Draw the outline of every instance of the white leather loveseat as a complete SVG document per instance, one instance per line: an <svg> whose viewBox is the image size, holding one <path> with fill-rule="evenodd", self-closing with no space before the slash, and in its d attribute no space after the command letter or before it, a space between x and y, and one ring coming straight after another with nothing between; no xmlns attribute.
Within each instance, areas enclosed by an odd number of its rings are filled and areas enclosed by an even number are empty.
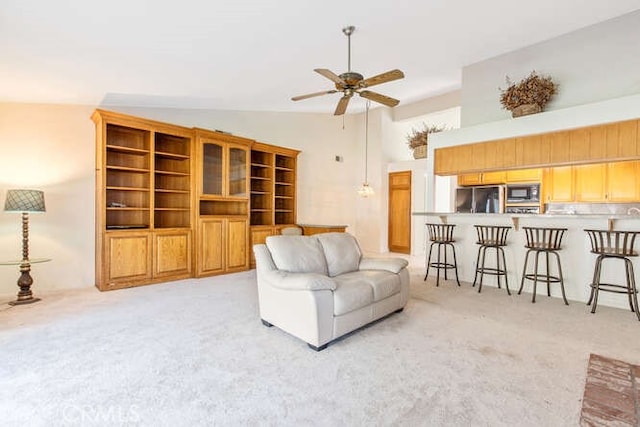
<svg viewBox="0 0 640 427"><path fill-rule="evenodd" d="M323 350L333 340L365 325L392 313L402 311L409 297L409 276L406 260L398 258L364 258L355 237L347 233L323 233L310 236L271 236L266 239L266 244L258 244L253 247L256 260L260 317L264 325L277 327L307 342L310 347L317 351Z"/></svg>

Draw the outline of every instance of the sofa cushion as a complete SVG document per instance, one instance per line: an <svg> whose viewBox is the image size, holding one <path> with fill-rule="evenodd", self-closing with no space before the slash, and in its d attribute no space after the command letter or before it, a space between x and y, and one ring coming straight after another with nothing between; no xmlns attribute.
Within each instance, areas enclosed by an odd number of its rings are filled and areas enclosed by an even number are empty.
<svg viewBox="0 0 640 427"><path fill-rule="evenodd" d="M361 271L349 273L334 278L334 280L339 281L336 279L349 280L356 280L366 284L371 287L373 294L373 301L376 302L400 292L401 283L399 275L383 270L361 270Z"/></svg>
<svg viewBox="0 0 640 427"><path fill-rule="evenodd" d="M316 235L322 246L327 263L329 277L333 277L345 273L356 271L359 265L362 253L355 237L348 233L340 232L320 233Z"/></svg>
<svg viewBox="0 0 640 427"><path fill-rule="evenodd" d="M333 292L334 304L334 315L337 316L350 312L369 305L374 301L374 296L373 289L370 284L362 280L356 273L337 276L333 278L336 284L336 288Z"/></svg>
<svg viewBox="0 0 640 427"><path fill-rule="evenodd" d="M316 273L326 275L328 274L327 265L322 246L316 237L312 236L301 236L279 235L277 236L270 236L266 238L266 245L278 270L281 270L294 273Z"/></svg>

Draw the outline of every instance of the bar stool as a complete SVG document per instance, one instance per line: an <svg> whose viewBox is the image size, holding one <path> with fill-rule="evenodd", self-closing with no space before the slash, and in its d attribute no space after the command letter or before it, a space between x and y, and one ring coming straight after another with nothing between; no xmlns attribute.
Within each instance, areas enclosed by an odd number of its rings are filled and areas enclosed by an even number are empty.
<svg viewBox="0 0 640 427"><path fill-rule="evenodd" d="M439 286L440 269L444 269L444 277L447 281L447 273L448 269L454 269L456 274L456 280L459 287L460 285L458 275L456 254L454 244L455 240L453 237L454 224L442 224L426 223L431 243L426 261L426 272L424 282L428 278L429 268L433 267L437 269L436 282L436 286ZM453 254L453 263L448 262L447 257L447 247L450 247ZM437 245L437 255L436 262L431 261L432 252L434 245ZM441 261L441 253L444 253L444 261Z"/></svg>
<svg viewBox="0 0 640 427"><path fill-rule="evenodd" d="M474 287L479 276L480 278L478 292L481 292L484 274L497 275L498 288L501 288L500 276L504 276L507 293L511 296L508 284L506 265L506 261L503 247L507 245L506 240L511 226L500 226L474 225L478 238L477 244L480 245L478 251L476 263L476 268L473 285ZM495 249L496 253L496 267L486 267L485 263L486 253L487 249ZM500 267L500 254L502 258L502 267Z"/></svg>
<svg viewBox="0 0 640 427"><path fill-rule="evenodd" d="M597 255L591 287L590 297L587 306L593 302L591 313L595 313L597 305L598 293L602 291L627 294L631 311L636 313L638 320L640 320L640 311L638 306L637 291L633 266L632 261L628 258L638 256L638 252L634 248L636 236L640 233L640 231L621 231L595 230L585 229L589 237L592 249L591 252ZM615 259L624 260L625 265L626 285L604 283L600 282L602 263L606 259Z"/></svg>
<svg viewBox="0 0 640 427"><path fill-rule="evenodd" d="M539 281L547 283L547 295L551 297L550 288L550 283L560 283L563 299L565 304L569 306L565 293L561 264L559 255L557 251L561 250L561 245L564 234L568 228L523 227L526 237L526 241L525 248L527 248L520 288L517 294L521 294L526 279L533 281L533 290L532 303L535 303L537 283ZM549 254L555 255L557 265L558 275L552 275L550 272ZM534 269L532 273L526 274L529 256L533 251L535 254ZM539 258L541 254L545 254L546 268L544 275L539 272Z"/></svg>

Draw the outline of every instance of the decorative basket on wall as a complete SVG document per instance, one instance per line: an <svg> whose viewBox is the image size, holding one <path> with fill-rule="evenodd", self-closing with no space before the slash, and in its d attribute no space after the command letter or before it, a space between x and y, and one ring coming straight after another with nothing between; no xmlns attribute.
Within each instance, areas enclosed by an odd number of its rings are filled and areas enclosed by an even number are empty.
<svg viewBox="0 0 640 427"><path fill-rule="evenodd" d="M428 157L427 156L427 145L422 145L415 147L413 150L413 155L414 159L419 159Z"/></svg>

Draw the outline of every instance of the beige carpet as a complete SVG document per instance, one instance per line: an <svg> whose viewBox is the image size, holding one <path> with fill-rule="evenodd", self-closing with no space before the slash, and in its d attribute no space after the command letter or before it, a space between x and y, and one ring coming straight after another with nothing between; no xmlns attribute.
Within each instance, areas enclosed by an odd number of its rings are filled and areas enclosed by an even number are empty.
<svg viewBox="0 0 640 427"><path fill-rule="evenodd" d="M243 425L343 425L564 426L579 425L588 356L592 353L640 364L640 324L631 312L602 306L593 316L581 302L565 307L559 299L539 298L537 304L530 304L530 295L507 296L505 291L485 286L481 295L465 283L460 289L451 282L436 286L422 281L422 270L412 273L412 297L405 311L347 337L318 353L309 350L305 344L275 328L262 327L258 317L254 271L199 280L191 280L103 293L90 289L41 296L44 300L31 306L0 307L0 424L4 426L111 425L178 426Z"/></svg>

